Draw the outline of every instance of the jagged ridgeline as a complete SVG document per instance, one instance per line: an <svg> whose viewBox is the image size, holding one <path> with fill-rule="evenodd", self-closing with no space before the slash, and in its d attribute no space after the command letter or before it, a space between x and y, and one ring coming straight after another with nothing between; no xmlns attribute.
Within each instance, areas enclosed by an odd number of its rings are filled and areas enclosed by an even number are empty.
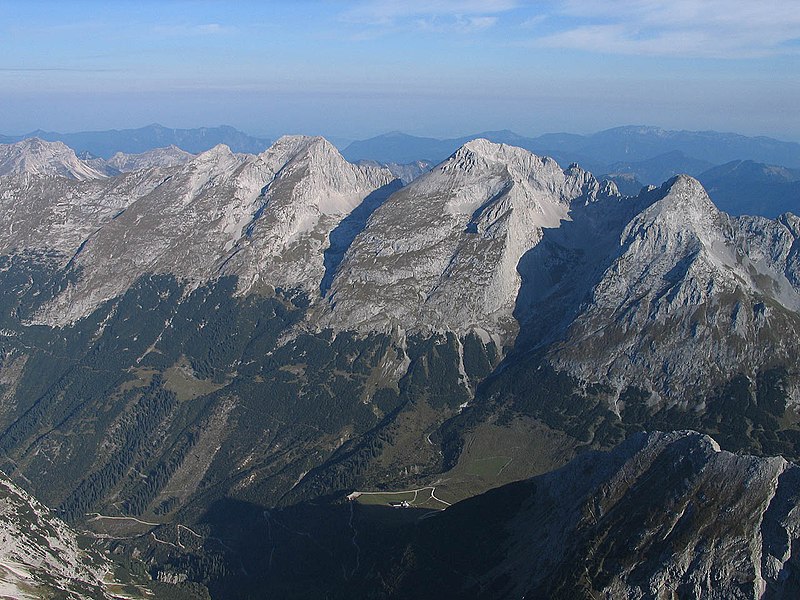
<svg viewBox="0 0 800 600"><path fill-rule="evenodd" d="M712 435L725 450L800 457L798 354L800 327L800 220L788 213L777 219L729 216L717 210L697 181L683 175L629 198L575 165L567 168L518 148L475 139L406 187L381 165L347 163L324 138L284 137L260 155L235 154L222 145L195 157L171 148L90 165L61 144L24 141L2 150L0 176L0 467L68 520L145 552L164 579L202 581L221 597L232 594L237 563L259 534L311 517L303 512L312 500L336 516L319 521L352 525L352 512L336 503L352 491L430 489L431 503L449 504L499 485L553 470L585 450L610 448L640 429L694 429ZM361 563L342 565L329 556L329 577L352 580ZM260 574L284 593L278 578L301 576L267 569Z"/></svg>

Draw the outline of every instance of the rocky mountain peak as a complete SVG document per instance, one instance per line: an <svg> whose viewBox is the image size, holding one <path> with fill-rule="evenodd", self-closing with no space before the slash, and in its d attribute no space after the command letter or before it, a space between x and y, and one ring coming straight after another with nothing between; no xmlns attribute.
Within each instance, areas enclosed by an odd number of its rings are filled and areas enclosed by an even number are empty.
<svg viewBox="0 0 800 600"><path fill-rule="evenodd" d="M618 196L619 192L614 184L609 182L600 183L591 173L574 164L563 170L554 159L546 156L539 156L521 148L478 138L467 142L439 167L442 173L461 173L459 177L442 182L446 185L457 186L457 181L465 177L478 179L493 173L507 178L511 184L525 190L522 195L528 198L535 198L534 203L554 201L567 207L573 200L593 201L600 197ZM546 225L552 227L559 225L557 220Z"/></svg>
<svg viewBox="0 0 800 600"><path fill-rule="evenodd" d="M158 148L137 154L132 154L121 152L117 152L104 164L120 172L128 172L141 169L155 167L167 167L181 165L186 163L193 159L194 155L185 151L174 145Z"/></svg>
<svg viewBox="0 0 800 600"><path fill-rule="evenodd" d="M237 197L241 200L252 201L254 196L259 193L264 183L266 169L256 164L254 170L255 156L233 153L227 145L220 144L193 157L178 168L168 186L175 190L175 200L180 199L178 205L183 206L193 201L204 191L220 186L233 188ZM242 169L249 165L252 169Z"/></svg>
<svg viewBox="0 0 800 600"><path fill-rule="evenodd" d="M640 198L652 203L639 214L628 226L622 234L623 244L630 243L625 241L636 239L655 244L654 250L661 252L674 248L690 246L695 249L716 247L720 249L728 229L728 217L716 208L699 181L686 175L678 175L651 192L645 192Z"/></svg>
<svg viewBox="0 0 800 600"><path fill-rule="evenodd" d="M301 164L305 166L323 170L332 168L345 169L352 167L342 156L336 147L323 137L319 136L293 135L285 135L280 138L258 157L276 171L289 168L294 169Z"/></svg>
<svg viewBox="0 0 800 600"><path fill-rule="evenodd" d="M800 238L800 217L790 212L788 212L780 216L777 221L790 230L795 238Z"/></svg>
<svg viewBox="0 0 800 600"><path fill-rule="evenodd" d="M267 149L258 156L268 164L275 165L276 169L287 162L293 157L305 152L311 145L325 139L320 137L301 135L284 135L277 140Z"/></svg>
<svg viewBox="0 0 800 600"><path fill-rule="evenodd" d="M235 258L226 262L225 270L239 276L244 291L256 288L268 272L274 284L303 288L314 296L318 295L323 279L330 278L344 248L363 227L366 219L387 196L402 185L387 168L371 165L354 165L345 160L334 146L322 137L284 136L257 158L275 170L273 177L263 189L258 217L248 228L246 237L234 248ZM295 257L294 262L287 262L283 257L288 253Z"/></svg>
<svg viewBox="0 0 800 600"><path fill-rule="evenodd" d="M697 222L717 215L719 211L710 198L700 182L696 179L687 175L677 175L662 185L663 198L657 204L658 210L662 212L669 211L675 214L683 214L686 221Z"/></svg>
<svg viewBox="0 0 800 600"><path fill-rule="evenodd" d="M298 136L284 136L258 157L276 171L275 179L270 183L270 201L273 206L281 198L290 199L295 211L299 205L310 203L323 214L347 214L355 208L365 196L363 192L367 189L374 190L387 184L396 179L387 168L369 165L355 165L348 162L331 143L322 137Z"/></svg>
<svg viewBox="0 0 800 600"><path fill-rule="evenodd" d="M224 144L219 144L210 149L197 155L191 162L193 165L220 164L229 163L236 157L228 146Z"/></svg>
<svg viewBox="0 0 800 600"><path fill-rule="evenodd" d="M465 332L475 330L495 339L514 337L517 328L514 311L521 283L520 258L540 242L544 229L557 228L568 218L574 200L596 198L601 185L589 174L577 168L565 172L553 159L540 157L520 148L476 138L463 145L451 157L395 194L377 210L348 251L332 288L330 323L335 327L391 329L396 323L406 323L425 329ZM365 304L364 298L376 299Z"/></svg>
<svg viewBox="0 0 800 600"><path fill-rule="evenodd" d="M477 173L484 172L500 165L523 177L529 177L532 172L561 171L556 161L548 157L541 157L521 148L501 143L495 143L482 138L476 138L465 143L446 161L440 166L443 172L458 170L468 173Z"/></svg>
<svg viewBox="0 0 800 600"><path fill-rule="evenodd" d="M591 291L591 298L571 324L564 343L551 349L554 364L584 378L602 377L648 388L656 394L671 397L682 394L687 386L708 387L731 372L754 373L758 366L776 360L792 360L794 344L786 344L787 333L800 330L796 312L800 307L796 238L791 231L791 223L752 217L733 218L718 210L697 180L681 174L654 190L644 192L633 202L646 206L622 228L616 255Z"/></svg>
<svg viewBox="0 0 800 600"><path fill-rule="evenodd" d="M73 150L61 142L50 142L36 138L29 138L13 144L0 145L0 176L7 175L59 176L79 180L98 179L104 177L103 174L78 158Z"/></svg>
<svg viewBox="0 0 800 600"><path fill-rule="evenodd" d="M477 138L467 142L459 148L453 154L443 165L443 170L460 169L466 172L471 171L480 161L484 164L502 160L500 156L504 145L491 142L482 138Z"/></svg>

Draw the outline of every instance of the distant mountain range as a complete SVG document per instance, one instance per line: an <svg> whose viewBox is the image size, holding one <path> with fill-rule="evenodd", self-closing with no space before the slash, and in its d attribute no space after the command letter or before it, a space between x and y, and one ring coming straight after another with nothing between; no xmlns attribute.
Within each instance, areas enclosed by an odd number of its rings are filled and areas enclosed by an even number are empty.
<svg viewBox="0 0 800 600"><path fill-rule="evenodd" d="M715 202L721 209L732 214L756 214L773 217L788 211L795 213L800 212L800 170L754 162L750 160L736 160L707 170L697 176Z"/></svg>
<svg viewBox="0 0 800 600"><path fill-rule="evenodd" d="M173 145L183 150L194 154L208 150L219 144L226 144L233 152L258 153L263 151L271 144L270 140L250 136L230 126L206 127L191 129L182 129L168 128L158 124L152 124L141 128L103 131L89 131L73 133L61 133L38 130L19 136L0 136L0 143L12 143L28 138L37 138L48 141L61 141L80 154L87 152L97 157L109 158L118 152L135 154Z"/></svg>
<svg viewBox="0 0 800 600"><path fill-rule="evenodd" d="M773 217L787 211L797 212L800 208L800 175L797 170L800 165L800 144L763 137L749 137L731 133L678 131L670 131L652 127L625 126L585 136L565 133L546 134L538 137L524 137L508 130L484 132L459 138L441 139L414 136L395 132L352 143L342 151L347 160L372 160L383 164L406 163L421 160L438 162L448 157L459 147L473 139L482 138L495 142L524 148L536 154L554 157L563 168L574 163L615 183L623 194L636 196L644 185L657 185L679 174L687 174L700 179L715 202L722 209L732 214L755 214Z"/></svg>
<svg viewBox="0 0 800 600"><path fill-rule="evenodd" d="M350 162L371 161L387 166L407 183L433 165L445 159L470 140L480 138L526 149L538 155L554 157L563 168L575 162L583 168L615 182L623 194L636 195L643 185L659 185L677 174L687 174L714 183L709 190L712 196L724 209L737 214L741 211L753 211L746 199L754 194L763 198L754 212L772 217L792 207L797 196L790 185L786 194L783 186L796 180L796 169L800 169L800 144L767 138L709 131L674 131L644 126L623 126L588 135L552 133L530 138L507 130L481 132L456 138L440 139L394 132L348 143L341 152ZM139 158L128 161L121 170L117 164L125 157L117 157L106 165L96 159L110 160L117 152L125 155L146 153L152 150L173 146L172 155L177 158L179 149L192 154L204 152L219 144L225 144L234 152L257 154L267 149L272 140L249 135L229 126L177 129L154 124L142 128L64 133L37 130L20 136L0 135L0 143L9 144L29 138L63 142L91 167L109 175L143 164ZM708 169L737 161L750 164L759 163L761 167L749 166L746 174L740 166L735 174L722 170L703 176ZM730 186L720 179L728 176L736 178L736 182ZM766 178L753 172L755 167L770 175ZM777 196L784 199L779 209L774 207ZM753 182L745 182L750 175L757 177Z"/></svg>
<svg viewBox="0 0 800 600"><path fill-rule="evenodd" d="M687 174L696 177L706 170L715 166L715 164L706 160L689 157L680 150L674 150L640 161L620 161L613 163L606 168L603 177L616 182L622 192L628 195L636 195L645 184L656 185L679 174Z"/></svg>
<svg viewBox="0 0 800 600"><path fill-rule="evenodd" d="M591 134L549 133L534 137L523 136L508 130L488 131L447 139L414 136L400 132L393 132L348 143L341 152L349 161L371 160L381 163L407 164L422 160L438 164L466 142L479 138L524 148L536 154L551 156L564 166L577 161L582 167L597 173L628 172L634 169L644 183L660 183L673 174L670 169L695 176L707 168L736 160L745 160L800 168L800 144L763 137L750 137L737 134L711 131L675 131L645 126L623 126ZM193 154L205 151L222 142L234 152L260 153L270 145L271 140L249 135L230 126L205 127L190 129L169 128L158 124L152 124L141 128L67 133L38 130L22 135L0 135L0 143L13 143L32 136L48 141L62 141L80 155L87 152L97 157L110 158L115 152L138 153L173 145Z"/></svg>
<svg viewBox="0 0 800 600"><path fill-rule="evenodd" d="M623 126L588 135L561 133L546 134L536 137L526 137L507 130L483 132L458 138L440 139L413 136L395 132L352 143L342 151L347 160L362 160L369 159L381 162L407 163L416 160L442 161L469 140L479 138L521 147L539 155L555 157L563 166L576 161L583 167L597 173L623 169L627 165L651 161L658 163L677 159L684 162L694 160L705 164L705 168L735 160L746 159L796 168L800 167L800 144L763 137L749 137L733 133L678 131L642 126ZM646 162L643 166L646 170L645 183L663 182L663 168L653 170L654 163ZM656 179L649 182L649 174L656 174Z"/></svg>
<svg viewBox="0 0 800 600"><path fill-rule="evenodd" d="M665 180L679 173L689 174L701 181L709 195L720 209L732 215L752 214L774 218L785 212L797 213L800 209L800 170L748 160L737 160L713 166L704 161L689 158L678 151L636 163L618 163L613 166L613 170L600 177L614 182L623 194L635 196L645 184Z"/></svg>
<svg viewBox="0 0 800 600"><path fill-rule="evenodd" d="M392 132L364 140L354 141L341 152L348 161L371 160L383 163L395 163L402 164L422 160L438 163L445 159L465 143L473 139L482 138L495 142L524 147L526 142L533 139L520 136L508 130L502 131L484 132L457 138L443 139L415 136L399 132Z"/></svg>

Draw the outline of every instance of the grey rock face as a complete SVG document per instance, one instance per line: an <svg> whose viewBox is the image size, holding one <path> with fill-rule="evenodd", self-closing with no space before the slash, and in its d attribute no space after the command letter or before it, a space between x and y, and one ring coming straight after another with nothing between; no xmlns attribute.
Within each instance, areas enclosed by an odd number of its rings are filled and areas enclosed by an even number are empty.
<svg viewBox="0 0 800 600"><path fill-rule="evenodd" d="M70 599L93 598L103 599L118 598L118 594L125 588L125 597L136 598L147 596L135 592L132 586L123 587L114 577L112 563L98 552L83 550L79 544L76 533L31 496L0 475L0 593L3 597L29 599L57 597Z"/></svg>
<svg viewBox="0 0 800 600"><path fill-rule="evenodd" d="M401 180L404 185L407 185L433 168L435 165L428 161L422 160L418 160L408 163L401 164L389 162L390 163L379 163L375 161L367 160L361 160L356 163L360 165L384 166L390 170L394 176Z"/></svg>
<svg viewBox="0 0 800 600"><path fill-rule="evenodd" d="M33 252L56 252L67 262L77 251L83 242L125 210L132 203L156 189L169 177L169 172L155 169L116 177L78 181L55 175L42 176L10 175L0 179L0 247L2 253Z"/></svg>
<svg viewBox="0 0 800 600"><path fill-rule="evenodd" d="M156 186L136 189L135 199L126 197L123 209L111 219L99 214L97 228L86 235L72 261L82 276L42 311L37 319L48 324L62 324L81 318L102 302L123 293L139 276L149 273L167 273L194 284L225 275L238 275L242 293L281 285L318 291L325 270L323 251L329 246L328 235L368 195L395 179L387 170L348 164L329 143L319 138L285 137L260 156L234 154L223 145L197 156L183 166L168 168ZM163 171L151 169L125 175L123 181L146 177Z"/></svg>
<svg viewBox="0 0 800 600"><path fill-rule="evenodd" d="M513 312L521 281L517 268L522 255L538 243L545 228L556 228L568 215L573 201L587 202L616 195L612 189L605 189L589 174L574 167L564 171L551 159L538 157L524 150L478 139L465 144L452 157L395 194L373 214L364 230L355 240L345 256L329 295L330 313L322 322L340 329L400 329L466 332L474 330L498 340L512 338L517 328Z"/></svg>
<svg viewBox="0 0 800 600"><path fill-rule="evenodd" d="M162 148L158 148L137 154L127 154L122 152L118 152L107 161L104 161L106 165L121 173L143 169L157 167L168 167L182 165L186 163L192 159L194 155L181 149L174 145Z"/></svg>
<svg viewBox="0 0 800 600"><path fill-rule="evenodd" d="M794 364L798 356L800 289L798 219L788 214L775 221L757 217L731 217L717 210L697 181L683 175L630 199L576 166L564 170L554 161L517 148L480 139L468 142L444 162L403 188L386 167L350 164L324 139L287 135L259 156L235 154L223 145L174 166L151 166L115 177L78 182L59 176L8 175L0 187L0 245L4 252L56 251L80 276L37 315L37 323L69 324L125 290L142 274L169 273L193 285L221 276L237 276L240 293L270 293L275 287L303 289L314 304L309 327L341 330L411 332L475 332L498 345L546 349L552 365L585 381L608 383L620 389L633 383L669 403L688 391L713 385L735 371L747 375L774 364ZM185 161L185 152L167 149L133 159L117 156L119 169Z"/></svg>
<svg viewBox="0 0 800 600"><path fill-rule="evenodd" d="M54 175L79 180L95 179L104 177L103 173L77 158L73 150L61 142L47 142L37 138L29 138L13 144L0 144L0 176L11 175L46 176Z"/></svg>
<svg viewBox="0 0 800 600"><path fill-rule="evenodd" d="M326 252L333 251L331 235L366 200L380 203L396 186L390 186L395 178L386 168L354 165L344 160L334 146L322 138L282 137L260 158L275 172L264 189L252 221L222 261L222 273L239 275L242 291L248 291L277 286L304 289L312 298L319 297L321 284L326 271Z"/></svg>
<svg viewBox="0 0 800 600"><path fill-rule="evenodd" d="M788 598L800 589L800 564L796 549L800 536L800 468L780 458L760 458L723 452L711 438L692 432L636 434L610 454L580 458L565 468L536 480L536 494L509 526L512 531L544 531L553 544L526 567L531 575L527 588L551 594L584 584L605 598L664 598L675 592L681 597L714 598ZM516 535L517 544L531 544L532 537ZM551 573L546 582L535 573ZM556 507L556 515L547 514L546 507ZM562 546L555 540L569 540Z"/></svg>
<svg viewBox="0 0 800 600"><path fill-rule="evenodd" d="M797 312L800 302L797 267L797 218L789 214L776 222L760 217L733 218L717 210L697 180L681 175L653 193L655 200L623 227L612 261L592 289L588 299L567 330L565 339L550 351L552 363L586 380L633 382L667 397L694 387L704 387L738 371L749 375L765 365L793 363L798 356L797 337L800 327Z"/></svg>

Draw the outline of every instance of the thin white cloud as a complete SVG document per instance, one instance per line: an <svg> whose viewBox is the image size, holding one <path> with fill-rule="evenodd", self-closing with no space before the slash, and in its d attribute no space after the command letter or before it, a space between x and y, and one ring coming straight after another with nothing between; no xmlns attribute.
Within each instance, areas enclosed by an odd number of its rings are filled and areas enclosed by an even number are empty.
<svg viewBox="0 0 800 600"><path fill-rule="evenodd" d="M340 16L343 21L373 29L411 28L435 32L447 32L470 33L491 28L497 21L497 15L518 7L520 3L516 0L409 0L405 1L387 0L366 0L349 9Z"/></svg>
<svg viewBox="0 0 800 600"><path fill-rule="evenodd" d="M67 67L0 67L0 72L21 73L54 72L81 73L98 73L123 72L123 69L105 68L89 68Z"/></svg>
<svg viewBox="0 0 800 600"><path fill-rule="evenodd" d="M553 7L549 14L572 23L558 30L545 33L533 39L532 46L566 48L616 54L695 57L706 58L751 58L799 52L797 41L800 36L800 2L781 0L617 0L613 2L598 2L594 0L564 0Z"/></svg>
<svg viewBox="0 0 800 600"><path fill-rule="evenodd" d="M548 15L544 14L539 14L527 18L519 25L523 28L532 29L536 28L546 21Z"/></svg>
<svg viewBox="0 0 800 600"><path fill-rule="evenodd" d="M218 23L205 23L201 24L156 25L152 30L159 35L170 36L208 36L232 33L236 31L235 27L223 25Z"/></svg>
<svg viewBox="0 0 800 600"><path fill-rule="evenodd" d="M461 15L444 19L436 17L424 19L418 19L416 22L418 28L423 31L438 33L443 33L454 32L467 34L487 29L493 26L497 21L497 17L491 16L472 16L466 17Z"/></svg>

